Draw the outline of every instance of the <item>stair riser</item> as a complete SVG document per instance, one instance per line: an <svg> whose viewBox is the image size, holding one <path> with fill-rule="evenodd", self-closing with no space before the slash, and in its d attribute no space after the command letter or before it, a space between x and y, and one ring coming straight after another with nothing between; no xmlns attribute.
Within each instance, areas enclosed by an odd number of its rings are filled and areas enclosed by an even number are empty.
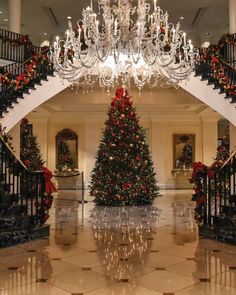
<svg viewBox="0 0 236 295"><path fill-rule="evenodd" d="M24 243L33 240L41 238L48 237L50 232L50 226L48 225L43 225L45 226L32 228L31 230L6 231L0 233L0 248L3 248L15 245Z"/></svg>

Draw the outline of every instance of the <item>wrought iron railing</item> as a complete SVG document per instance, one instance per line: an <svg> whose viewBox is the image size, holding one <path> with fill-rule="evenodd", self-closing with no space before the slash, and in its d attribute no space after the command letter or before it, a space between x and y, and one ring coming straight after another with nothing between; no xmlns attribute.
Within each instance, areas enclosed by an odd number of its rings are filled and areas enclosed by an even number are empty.
<svg viewBox="0 0 236 295"><path fill-rule="evenodd" d="M0 135L0 181L1 193L0 191L1 200L0 200L2 204L9 205L9 207L6 206L6 210L11 210L17 206L17 210L18 214L22 217L28 217L27 225L31 228L31 227L40 226L44 224L45 220L44 199L45 201L45 182L44 173L41 171L29 172L21 161L14 153L8 144L4 140L4 138ZM15 227L17 226L15 223Z"/></svg>
<svg viewBox="0 0 236 295"><path fill-rule="evenodd" d="M24 35L1 29L0 30L0 59L11 60L9 61L18 62L23 62L31 56L37 52L40 52L40 47L36 46L35 47L29 39L28 35Z"/></svg>
<svg viewBox="0 0 236 295"><path fill-rule="evenodd" d="M35 54L28 59L23 63L17 63L6 66L2 68L2 72L0 75L0 115L2 116L4 112L6 112L8 108L12 108L13 103L17 103L19 98L23 98L23 93L28 93L30 88L34 88L35 84L40 84L41 80L46 80L48 75L53 75L53 65L49 61L47 57L47 53L48 49L42 51Z"/></svg>
<svg viewBox="0 0 236 295"><path fill-rule="evenodd" d="M200 194L204 197L204 202L197 206L197 213L201 215L202 223L200 227L200 233L206 232L206 229L212 233L216 239L224 241L236 243L236 154L235 151L220 169L215 169L213 173L203 172L200 176L197 184L195 183L201 190Z"/></svg>
<svg viewBox="0 0 236 295"><path fill-rule="evenodd" d="M231 102L236 102L236 34L223 36L217 45L213 45L206 49L202 49L200 56L201 56L200 60L196 66L196 75L201 75L203 80L208 80L209 85L214 85L214 89L220 89L220 93L224 93L226 94L225 98L231 98Z"/></svg>

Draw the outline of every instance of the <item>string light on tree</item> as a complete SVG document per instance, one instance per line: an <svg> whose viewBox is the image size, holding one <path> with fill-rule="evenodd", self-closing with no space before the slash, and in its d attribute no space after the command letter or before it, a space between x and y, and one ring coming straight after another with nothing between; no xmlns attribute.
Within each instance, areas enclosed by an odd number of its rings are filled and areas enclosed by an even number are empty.
<svg viewBox="0 0 236 295"><path fill-rule="evenodd" d="M91 195L95 197L96 204L101 205L110 205L114 206L129 205L138 205L151 204L158 193L153 165L144 136L144 130L139 125L137 116L127 91L122 88L118 88L115 96L108 111L108 118L105 124L106 126L100 146L97 153L97 159L91 177Z"/></svg>

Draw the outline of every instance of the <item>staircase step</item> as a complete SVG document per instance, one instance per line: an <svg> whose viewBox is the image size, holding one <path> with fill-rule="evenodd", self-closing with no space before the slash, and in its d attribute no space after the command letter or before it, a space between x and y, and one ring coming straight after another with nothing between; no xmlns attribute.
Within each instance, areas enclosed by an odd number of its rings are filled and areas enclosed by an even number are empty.
<svg viewBox="0 0 236 295"><path fill-rule="evenodd" d="M12 230L14 231L9 230L9 231L0 232L0 248L8 247L11 246L22 243L27 242L30 240L30 234L28 230L24 229L19 229L17 230Z"/></svg>
<svg viewBox="0 0 236 295"><path fill-rule="evenodd" d="M1 195L0 196L0 206L1 204L2 203L12 205L14 203L18 203L19 200L19 196L15 194L16 195L12 194L3 194Z"/></svg>
<svg viewBox="0 0 236 295"><path fill-rule="evenodd" d="M0 204L0 217L14 216L18 216L27 212L27 207L26 205L22 205L16 204L18 205L13 205L9 206L8 204L2 204L4 203Z"/></svg>
<svg viewBox="0 0 236 295"><path fill-rule="evenodd" d="M6 229L10 229L23 228L27 229L31 227L31 217L29 216L15 216L1 217L0 215L0 231L5 231Z"/></svg>
<svg viewBox="0 0 236 295"><path fill-rule="evenodd" d="M218 216L213 217L213 221L215 226L221 228L225 228L229 229L230 228L234 228L236 231L236 218L234 217L226 216L223 214Z"/></svg>
<svg viewBox="0 0 236 295"><path fill-rule="evenodd" d="M29 94L29 89L27 88L28 89L24 89L23 92L25 94Z"/></svg>
<svg viewBox="0 0 236 295"><path fill-rule="evenodd" d="M236 215L236 207L233 205L222 205L222 213L223 213L230 216Z"/></svg>
<svg viewBox="0 0 236 295"><path fill-rule="evenodd" d="M23 243L28 242L31 240L34 240L39 238L48 237L49 235L50 230L50 226L48 225L44 225L39 227L40 226L30 228L28 229L23 229L25 228L14 230L8 230L0 232L0 248L8 247L11 246ZM45 240L45 241L45 246L49 245L47 240Z"/></svg>
<svg viewBox="0 0 236 295"><path fill-rule="evenodd" d="M228 201L229 199L229 203L230 205L234 205L236 208L236 195L230 195Z"/></svg>

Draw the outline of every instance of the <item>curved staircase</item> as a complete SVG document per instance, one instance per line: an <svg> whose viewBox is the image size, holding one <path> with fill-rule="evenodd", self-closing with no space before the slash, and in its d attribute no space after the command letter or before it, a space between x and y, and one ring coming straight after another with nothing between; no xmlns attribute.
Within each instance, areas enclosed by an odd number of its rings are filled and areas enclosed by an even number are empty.
<svg viewBox="0 0 236 295"><path fill-rule="evenodd" d="M12 33L4 30L0 30L0 42L3 48L0 53L0 59L8 59L11 57L16 62L0 68L0 103L0 124L4 127L7 132L25 116L34 109L70 85L68 82L62 82L58 76L54 75L53 68L47 58L47 51L32 45L27 36ZM236 126L236 112L235 108L236 96L236 71L234 62L236 58L235 54L236 50L236 41L236 35L230 35L222 39L217 46L213 47L209 50L201 52L201 58L200 62L196 67L196 73L191 75L188 81L180 83L180 86L187 91L219 113ZM12 55L12 51L16 46L10 42L14 42L19 39L16 53Z"/></svg>
<svg viewBox="0 0 236 295"><path fill-rule="evenodd" d="M46 217L45 219L46 213L44 209L45 203L45 177L43 171L30 172L16 156L4 137L0 133L0 248L9 246L24 242L41 237L49 236L49 225L45 225Z"/></svg>
<svg viewBox="0 0 236 295"><path fill-rule="evenodd" d="M34 88L29 89L28 93L23 93L21 97L17 97L15 102L13 102L11 106L7 108L6 112L3 112L3 116L0 121L6 132L10 131L17 123L29 113L36 108L46 101L60 92L69 86L68 82L62 82L58 75L53 76L48 76L46 80L44 79L40 81L40 83L34 85Z"/></svg>

